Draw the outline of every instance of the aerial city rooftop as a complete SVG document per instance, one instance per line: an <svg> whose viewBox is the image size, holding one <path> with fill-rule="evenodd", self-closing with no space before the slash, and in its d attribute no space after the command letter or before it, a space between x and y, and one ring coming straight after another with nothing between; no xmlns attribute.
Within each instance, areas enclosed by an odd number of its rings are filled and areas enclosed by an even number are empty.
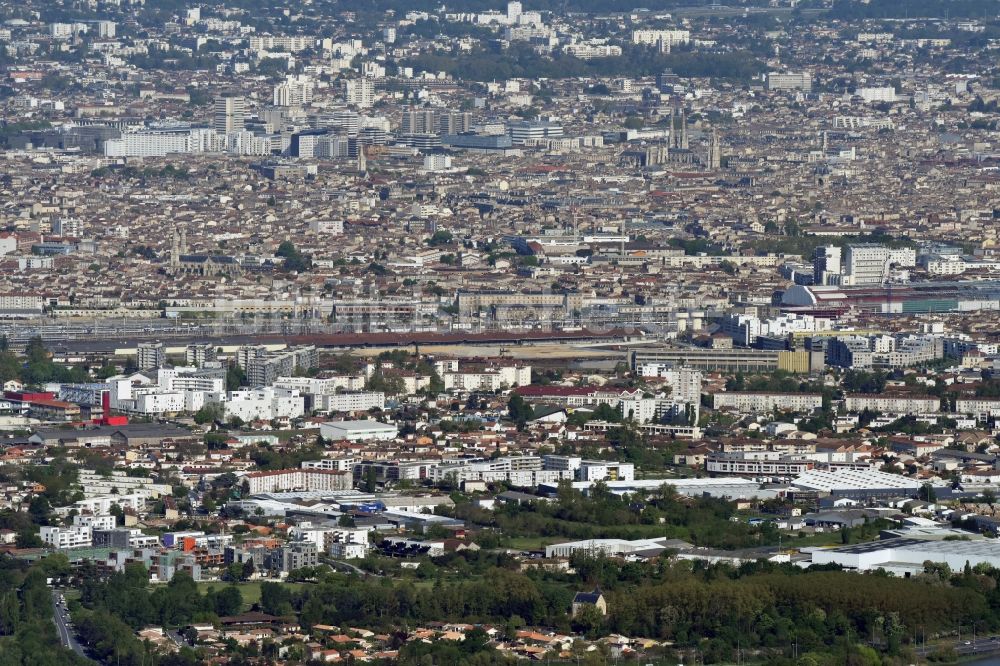
<svg viewBox="0 0 1000 666"><path fill-rule="evenodd" d="M655 0L635 9L615 0L425 2L421 0L28 0L0 5L0 663L142 666L350 664L691 663L806 665L950 663L1000 652L1000 68L1000 0L741 0L727 5Z"/></svg>

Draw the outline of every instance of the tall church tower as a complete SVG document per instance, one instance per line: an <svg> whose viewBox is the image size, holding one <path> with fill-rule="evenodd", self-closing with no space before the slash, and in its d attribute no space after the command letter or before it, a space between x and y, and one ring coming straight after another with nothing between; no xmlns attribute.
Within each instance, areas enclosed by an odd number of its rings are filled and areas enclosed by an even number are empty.
<svg viewBox="0 0 1000 666"><path fill-rule="evenodd" d="M367 161L365 149L365 145L358 145L358 173L362 175L367 175Z"/></svg>
<svg viewBox="0 0 1000 666"><path fill-rule="evenodd" d="M170 265L173 273L176 273L180 263L180 240L178 231L176 227L172 229L170 252Z"/></svg>
<svg viewBox="0 0 1000 666"><path fill-rule="evenodd" d="M717 129L713 128L709 153L709 168L712 170L718 170L721 166L721 147L718 136Z"/></svg>

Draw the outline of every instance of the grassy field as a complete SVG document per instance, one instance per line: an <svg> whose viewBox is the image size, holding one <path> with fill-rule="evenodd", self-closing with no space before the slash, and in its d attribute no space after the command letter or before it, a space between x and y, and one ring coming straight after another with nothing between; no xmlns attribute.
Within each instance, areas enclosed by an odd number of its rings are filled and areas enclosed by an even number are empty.
<svg viewBox="0 0 1000 666"><path fill-rule="evenodd" d="M242 595L244 603L244 610L250 609L252 605L259 602L261 597L261 582L245 582L236 584ZM230 586L233 583L212 581L198 582L199 589L203 593L210 589L214 589L217 591ZM284 585L294 588L300 588L302 583L284 583Z"/></svg>
<svg viewBox="0 0 1000 666"><path fill-rule="evenodd" d="M556 536L544 537L514 537L503 540L503 547L524 550L541 550L546 546L552 544L572 540L566 537L560 537Z"/></svg>

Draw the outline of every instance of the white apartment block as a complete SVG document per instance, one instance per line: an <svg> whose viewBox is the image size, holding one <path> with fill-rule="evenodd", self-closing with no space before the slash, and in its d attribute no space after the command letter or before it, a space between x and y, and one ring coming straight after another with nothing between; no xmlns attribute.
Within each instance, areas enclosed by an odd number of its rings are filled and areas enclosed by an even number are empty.
<svg viewBox="0 0 1000 666"><path fill-rule="evenodd" d="M27 311L35 311L41 314L44 304L43 299L40 295L20 294L0 294L0 311L14 310Z"/></svg>
<svg viewBox="0 0 1000 666"><path fill-rule="evenodd" d="M1000 260L982 260L952 255L938 256L934 255L921 260L929 274L938 275L958 275L973 270L1000 271Z"/></svg>
<svg viewBox="0 0 1000 666"><path fill-rule="evenodd" d="M117 520L115 516L111 515L76 515L73 519L73 526L88 527L94 530L101 530L114 529L117 525Z"/></svg>
<svg viewBox="0 0 1000 666"><path fill-rule="evenodd" d="M109 475L99 474L90 470L81 470L78 474L78 482L82 488L85 496L93 496L119 494L136 494L141 496L155 499L164 494L170 494L173 488L168 484L158 484L148 477L131 477L121 472L114 471Z"/></svg>
<svg viewBox="0 0 1000 666"><path fill-rule="evenodd" d="M641 364L637 367L637 371L640 376L661 379L671 388L670 397L673 401L697 404L700 400L702 387L703 375L701 371L683 367L679 367L666 363L649 362Z"/></svg>
<svg viewBox="0 0 1000 666"><path fill-rule="evenodd" d="M181 391L166 391L156 388L145 388L134 391L134 412L142 414L170 414L185 411L185 394Z"/></svg>
<svg viewBox="0 0 1000 666"><path fill-rule="evenodd" d="M570 44L563 47L563 52L574 57L585 60L597 58L620 56L622 52L621 46L614 45L587 43L580 43L576 44Z"/></svg>
<svg viewBox="0 0 1000 666"><path fill-rule="evenodd" d="M894 88L890 86L888 87L867 87L855 89L855 95L861 97L867 103L894 103L897 99L896 92Z"/></svg>
<svg viewBox="0 0 1000 666"><path fill-rule="evenodd" d="M346 472L353 472L354 466L361 460L353 457L344 457L342 458L325 458L317 460L307 461L303 461L301 465L302 469L324 470Z"/></svg>
<svg viewBox="0 0 1000 666"><path fill-rule="evenodd" d="M375 85L373 80L368 78L359 78L345 81L345 104L352 105L361 108L369 108L374 105L375 93Z"/></svg>
<svg viewBox="0 0 1000 666"><path fill-rule="evenodd" d="M138 512L142 510L149 495L145 492L133 492L135 493L98 495L79 500L72 505L57 509L57 513L68 514L70 510L75 509L80 513L103 514L110 514L111 507L116 505L123 509L128 509Z"/></svg>
<svg viewBox="0 0 1000 666"><path fill-rule="evenodd" d="M310 104L313 98L314 83L307 75L288 75L283 83L276 85L273 92L273 105L278 106L300 106Z"/></svg>
<svg viewBox="0 0 1000 666"><path fill-rule="evenodd" d="M162 368L157 369L157 385L168 391L190 391L221 392L225 391L225 378L222 376L200 373L197 367L186 367Z"/></svg>
<svg viewBox="0 0 1000 666"><path fill-rule="evenodd" d="M848 245L844 256L842 284L846 286L865 285L879 285L886 281L892 268L912 267L916 265L916 251L912 248L890 248L885 246L870 244Z"/></svg>
<svg viewBox="0 0 1000 666"><path fill-rule="evenodd" d="M634 44L655 46L661 44L667 46L671 46L688 43L690 40L690 30L645 29L643 30L633 30L632 35L632 43Z"/></svg>
<svg viewBox="0 0 1000 666"><path fill-rule="evenodd" d="M990 417L1000 416L1000 398L958 398L955 404L955 411L960 414L964 414L973 416L978 420L983 421Z"/></svg>
<svg viewBox="0 0 1000 666"><path fill-rule="evenodd" d="M59 549L66 549L88 547L92 546L93 529L89 526L76 525L68 527L58 527L44 526L39 528L39 538L47 545Z"/></svg>
<svg viewBox="0 0 1000 666"><path fill-rule="evenodd" d="M545 483L557 483L561 480L572 480L576 474L573 470L563 469L543 469L542 459L535 456L512 456L488 460L467 460L438 465L428 470L428 478L434 482L451 481L458 484L467 481L502 482L521 487L533 487Z"/></svg>
<svg viewBox="0 0 1000 666"><path fill-rule="evenodd" d="M224 394L205 394L211 397L210 402L222 402L226 420L237 417L246 422L261 420L267 421L280 418L292 419L303 415L305 410L304 397L294 390L267 388L230 391Z"/></svg>
<svg viewBox="0 0 1000 666"><path fill-rule="evenodd" d="M577 481L597 481L601 480L628 481L634 480L634 465L630 463L624 463L612 461L590 460L585 460L578 456L546 455L542 459L543 469L573 472Z"/></svg>
<svg viewBox="0 0 1000 666"><path fill-rule="evenodd" d="M186 154L219 151L221 138L214 130L206 128L188 129L178 129L148 130L123 134L120 138L104 141L104 155L110 157L161 157L171 154Z"/></svg>
<svg viewBox="0 0 1000 666"><path fill-rule="evenodd" d="M353 474L345 472L311 469L287 469L283 470L250 473L244 477L249 486L250 495L265 493L297 490L316 491L328 491L349 490L353 484Z"/></svg>
<svg viewBox="0 0 1000 666"><path fill-rule="evenodd" d="M326 394L335 394L338 390L351 391L362 391L366 383L366 377L362 375L351 376L343 375L324 378L296 377L280 377L272 384L275 388L298 391L302 394L311 394L315 395Z"/></svg>
<svg viewBox="0 0 1000 666"><path fill-rule="evenodd" d="M715 409L732 409L739 412L765 412L775 410L802 412L813 411L822 407L822 396L818 394L796 393L740 392L721 392L713 395L713 405Z"/></svg>
<svg viewBox="0 0 1000 666"><path fill-rule="evenodd" d="M317 38L309 36L263 36L250 38L250 49L255 51L286 52L294 53L311 48L317 44Z"/></svg>
<svg viewBox="0 0 1000 666"><path fill-rule="evenodd" d="M811 92L812 84L812 75L808 72L795 73L769 72L766 76L766 86L768 90L779 91L783 91L800 90L806 92Z"/></svg>
<svg viewBox="0 0 1000 666"><path fill-rule="evenodd" d="M363 391L361 392L350 392L331 394L322 394L313 396L313 408L318 411L335 412L367 411L373 409L385 409L385 394L381 392Z"/></svg>
<svg viewBox="0 0 1000 666"><path fill-rule="evenodd" d="M526 386L531 384L531 366L491 366L476 370L445 372L440 374L446 390L493 391L510 388L516 386Z"/></svg>
<svg viewBox="0 0 1000 666"><path fill-rule="evenodd" d="M320 220L309 220L309 227L310 231L321 234L329 234L338 235L343 233L344 229L344 220L322 219Z"/></svg>
<svg viewBox="0 0 1000 666"><path fill-rule="evenodd" d="M858 395L848 395L845 399L845 407L850 412L859 412L866 409L887 414L928 414L940 412L940 399L933 396L886 395L860 394Z"/></svg>
<svg viewBox="0 0 1000 666"><path fill-rule="evenodd" d="M771 459L763 459L721 456L714 456L706 459L705 468L708 473L761 476L790 476L802 474L812 469L815 463L810 460L798 460L785 458Z"/></svg>
<svg viewBox="0 0 1000 666"><path fill-rule="evenodd" d="M584 460L576 472L577 481L634 481L634 465L630 463L623 463L608 461L592 461Z"/></svg>
<svg viewBox="0 0 1000 666"><path fill-rule="evenodd" d="M369 549L369 544L333 542L329 545L328 554L335 559L341 560L348 559L361 559L365 557Z"/></svg>
<svg viewBox="0 0 1000 666"><path fill-rule="evenodd" d="M572 480L574 477L572 472L553 470L505 470L491 469L485 465L440 465L431 470L431 481L440 482L449 480L455 483L462 483L468 481L477 481L498 483L502 482L517 487L536 487L541 484L555 484L562 480Z"/></svg>
<svg viewBox="0 0 1000 666"><path fill-rule="evenodd" d="M318 551L327 553L337 559L355 559L364 557L368 550L368 530L364 528L322 527L306 522L289 529L289 535L293 540L307 542L315 545Z"/></svg>

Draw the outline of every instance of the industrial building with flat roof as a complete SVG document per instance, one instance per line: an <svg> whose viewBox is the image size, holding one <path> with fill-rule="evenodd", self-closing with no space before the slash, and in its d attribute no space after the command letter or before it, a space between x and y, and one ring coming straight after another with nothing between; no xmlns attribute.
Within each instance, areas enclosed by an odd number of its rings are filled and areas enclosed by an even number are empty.
<svg viewBox="0 0 1000 666"><path fill-rule="evenodd" d="M927 481L920 480L874 470L855 470L851 469L827 470L813 469L798 476L790 483L793 488L851 498L866 499L875 497L908 496L914 495ZM940 480L934 480L934 486L943 485Z"/></svg>
<svg viewBox="0 0 1000 666"><path fill-rule="evenodd" d="M320 434L325 440L340 441L344 440L351 441L360 441L373 440L386 441L394 439L398 434L398 428L394 425L387 424L372 420L357 420L355 421L332 421L320 424Z"/></svg>
<svg viewBox="0 0 1000 666"><path fill-rule="evenodd" d="M1000 309L1000 281L994 280L976 281L926 282L895 285L891 284L852 287L840 286L811 286L795 285L783 292L781 299L782 311L819 315L838 315L853 310L885 314L910 314L944 312L962 312Z"/></svg>
<svg viewBox="0 0 1000 666"><path fill-rule="evenodd" d="M829 550L817 549L811 551L812 564L838 564L846 568L862 571L881 569L897 575L906 575L922 572L926 561L946 564L954 571L961 571L967 564L974 567L979 564L987 564L994 567L1000 567L1000 547L993 540L967 541L941 541L907 538L898 538L853 545Z"/></svg>
<svg viewBox="0 0 1000 666"><path fill-rule="evenodd" d="M657 491L664 485L672 486L678 494L697 497L704 496L731 499L769 499L777 496L777 491L763 488L756 482L730 478L679 478L677 479L647 479L623 481L602 481L603 485L611 492L617 494L649 493ZM596 481L578 481L571 484L573 488L586 494ZM558 489L558 484L539 484L539 494L555 494Z"/></svg>
<svg viewBox="0 0 1000 666"><path fill-rule="evenodd" d="M732 372L770 372L778 370L801 374L821 373L825 368L823 352L746 349L710 349L695 347L671 348L665 347L635 349L631 356L632 368L635 370L644 365L652 363L663 363L709 371Z"/></svg>

